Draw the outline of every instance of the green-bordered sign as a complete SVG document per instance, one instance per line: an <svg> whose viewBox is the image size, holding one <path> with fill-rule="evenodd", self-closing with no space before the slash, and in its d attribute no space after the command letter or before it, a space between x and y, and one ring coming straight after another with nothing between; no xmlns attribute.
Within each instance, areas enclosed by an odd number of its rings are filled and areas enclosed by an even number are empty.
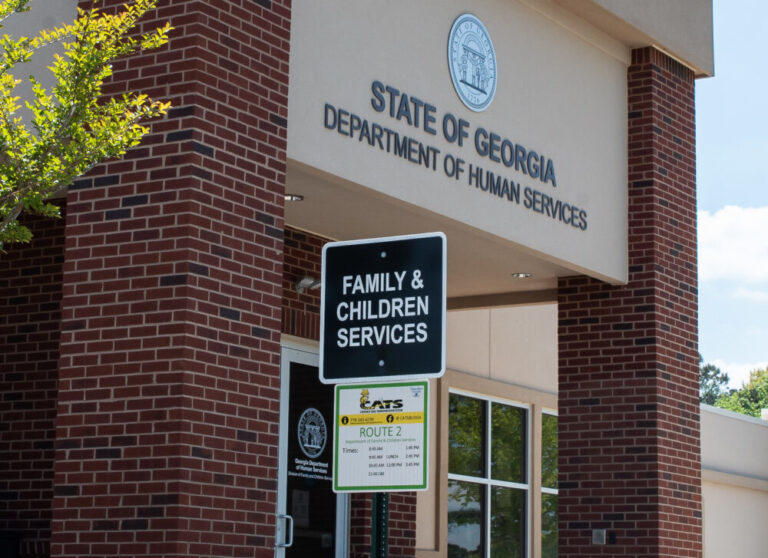
<svg viewBox="0 0 768 558"><path fill-rule="evenodd" d="M355 385L337 385L335 392L333 472L333 491L338 492L380 492L426 490L428 483L427 463L428 423L428 381L411 381L407 382Z"/></svg>

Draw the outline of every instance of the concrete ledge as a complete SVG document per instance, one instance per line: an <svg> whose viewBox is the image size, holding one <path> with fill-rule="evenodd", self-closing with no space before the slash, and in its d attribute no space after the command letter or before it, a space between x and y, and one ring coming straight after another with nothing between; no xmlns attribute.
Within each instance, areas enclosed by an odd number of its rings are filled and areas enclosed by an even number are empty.
<svg viewBox="0 0 768 558"><path fill-rule="evenodd" d="M764 479L752 477L721 471L710 469L702 469L702 481L707 482L727 485L768 492L768 479Z"/></svg>

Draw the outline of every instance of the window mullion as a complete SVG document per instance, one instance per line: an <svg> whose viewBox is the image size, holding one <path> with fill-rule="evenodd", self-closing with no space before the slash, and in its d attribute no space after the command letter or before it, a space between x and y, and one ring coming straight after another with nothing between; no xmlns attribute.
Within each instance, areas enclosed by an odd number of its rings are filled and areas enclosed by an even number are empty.
<svg viewBox="0 0 768 558"><path fill-rule="evenodd" d="M480 477L475 477L453 473L448 473L448 480L454 480L458 481L469 482L482 485L487 485L489 481L487 479Z"/></svg>
<svg viewBox="0 0 768 558"><path fill-rule="evenodd" d="M485 451L485 466L486 472L485 476L487 480L491 480L491 446L492 442L491 437L491 402L486 400L486 433L485 440L486 444Z"/></svg>
<svg viewBox="0 0 768 558"><path fill-rule="evenodd" d="M533 415L534 407L531 407L525 414L525 448L523 451L525 455L525 476L524 480L526 485L525 494L525 527L523 531L525 538L523 542L524 554L527 558L531 558L531 549L533 542L531 527L533 523L533 500L534 496L533 489L534 472L533 467L533 453L534 447L539 448L541 443L533 444L533 425L534 419ZM541 496L537 493L535 496L539 498L539 503L541 503ZM539 477L541 477L540 471L542 467L539 467Z"/></svg>
<svg viewBox="0 0 768 558"><path fill-rule="evenodd" d="M491 468L492 440L491 436L492 426L492 421L491 417L492 411L492 405L491 401L486 401L486 476L487 482L485 490L486 490L486 545L485 554L486 558L490 558L491 548L491 493L492 487L491 482Z"/></svg>

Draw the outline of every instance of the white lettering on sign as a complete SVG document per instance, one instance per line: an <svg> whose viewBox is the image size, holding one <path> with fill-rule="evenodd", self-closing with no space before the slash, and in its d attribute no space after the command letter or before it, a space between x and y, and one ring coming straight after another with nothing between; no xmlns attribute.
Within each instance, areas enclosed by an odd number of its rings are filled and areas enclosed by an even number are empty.
<svg viewBox="0 0 768 558"><path fill-rule="evenodd" d="M410 318L429 315L429 295L411 295L385 298L344 300L337 304L335 313L338 322L349 322L403 318ZM427 323L421 321L416 322L342 327L337 330L336 344L339 348L424 343L429 339ZM419 290L425 287L421 269L415 269L411 274L410 281L404 284L408 270L367 274L347 275L342 277L342 295L351 296L378 293L398 293L409 287L413 290Z"/></svg>
<svg viewBox="0 0 768 558"><path fill-rule="evenodd" d="M380 273L360 275L345 275L342 280L344 295L350 294L362 294L384 292L392 292L402 290L402 283L407 271L397 272L391 273ZM391 280L394 275L394 281Z"/></svg>
<svg viewBox="0 0 768 558"><path fill-rule="evenodd" d="M403 236L327 243L323 248L320 347L320 379L325 383L354 383L374 377L387 377L390 381L418 377L439 377L445 370L446 243L445 234L436 232Z"/></svg>
<svg viewBox="0 0 768 558"><path fill-rule="evenodd" d="M429 314L429 295L424 296L412 296L387 299L372 300L346 301L340 302L337 306L336 315L339 322L350 321L404 317L414 317Z"/></svg>
<svg viewBox="0 0 768 558"><path fill-rule="evenodd" d="M376 326L362 326L347 328L340 328L337 333L337 344L340 348L397 344L422 343L428 340L427 326L424 322Z"/></svg>

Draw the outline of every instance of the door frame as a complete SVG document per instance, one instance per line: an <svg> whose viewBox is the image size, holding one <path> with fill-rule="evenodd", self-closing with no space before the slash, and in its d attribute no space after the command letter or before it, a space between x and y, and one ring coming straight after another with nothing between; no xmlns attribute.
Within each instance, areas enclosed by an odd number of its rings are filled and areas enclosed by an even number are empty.
<svg viewBox="0 0 768 558"><path fill-rule="evenodd" d="M281 517L287 515L287 470L289 426L289 417L288 413L289 397L290 365L296 363L317 367L319 363L319 357L317 348L283 339L281 343L280 376L280 395L278 453L278 477L276 519L275 544L286 542L288 534L287 529L288 520ZM336 558L346 558L349 544L349 494L336 494L336 527L335 554ZM285 547L275 545L275 558L285 558Z"/></svg>

